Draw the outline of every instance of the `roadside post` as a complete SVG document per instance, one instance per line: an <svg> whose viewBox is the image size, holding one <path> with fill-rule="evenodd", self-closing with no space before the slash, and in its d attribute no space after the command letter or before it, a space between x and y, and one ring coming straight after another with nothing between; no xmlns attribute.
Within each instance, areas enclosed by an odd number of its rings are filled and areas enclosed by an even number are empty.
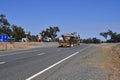
<svg viewBox="0 0 120 80"><path fill-rule="evenodd" d="M5 50L7 50L7 48L8 36L7 34L0 34L0 42L2 42L4 46L4 42L5 44Z"/></svg>
<svg viewBox="0 0 120 80"><path fill-rule="evenodd" d="M28 47L28 34L29 34L27 30L25 33L27 41L26 42Z"/></svg>

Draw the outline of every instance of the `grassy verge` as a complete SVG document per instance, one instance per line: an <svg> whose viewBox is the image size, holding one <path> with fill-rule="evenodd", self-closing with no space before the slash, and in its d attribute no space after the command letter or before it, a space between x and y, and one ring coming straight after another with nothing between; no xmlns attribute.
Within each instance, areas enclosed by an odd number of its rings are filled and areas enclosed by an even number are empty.
<svg viewBox="0 0 120 80"><path fill-rule="evenodd" d="M93 66L96 67L100 68L104 70L106 74L106 80L120 80L120 45L114 46L115 47L110 47L106 45L107 46L101 45L95 45L99 47L100 46L104 47L103 48L99 50L97 50L90 55L86 58L88 63Z"/></svg>
<svg viewBox="0 0 120 80"><path fill-rule="evenodd" d="M101 66L105 71L107 75L107 80L120 80L120 45L118 45L114 47L107 47L103 49L103 53L101 53L107 55L103 62L102 61Z"/></svg>
<svg viewBox="0 0 120 80"><path fill-rule="evenodd" d="M30 43L24 42L17 42L13 43L12 44L10 43L0 43L0 51L2 51L6 50L7 47L7 50L15 50L24 49L28 49L37 47L38 46L33 46L30 44L41 44L37 42L28 42Z"/></svg>

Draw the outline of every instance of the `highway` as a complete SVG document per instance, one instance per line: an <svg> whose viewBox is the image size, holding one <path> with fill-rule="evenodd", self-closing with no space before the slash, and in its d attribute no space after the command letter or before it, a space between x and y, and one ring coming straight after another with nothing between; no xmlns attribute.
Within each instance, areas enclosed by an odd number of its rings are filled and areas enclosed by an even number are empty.
<svg viewBox="0 0 120 80"><path fill-rule="evenodd" d="M74 74L75 69L79 68L78 67L78 65L71 65L75 63L72 61L79 61L78 59L80 59L80 61L83 61L79 64L83 66L79 67L81 68L81 70L88 70L88 68L84 67L87 66L86 62L84 62L83 59L84 58L89 55L94 51L100 48L89 45L80 45L80 46L64 48L53 47L49 48L39 48L26 50L14 51L0 52L0 80L104 80L105 78L105 77L104 73L100 70L97 69L91 73L90 73L91 75L95 74L95 76L90 77L86 75L88 74L84 72ZM75 66L74 67L74 68L70 66L69 65ZM96 74L97 70L99 71L97 75L97 72ZM76 76L80 75L79 76L79 77ZM70 70L70 74L69 72ZM71 76L73 77L70 77ZM99 79L96 79L97 78Z"/></svg>

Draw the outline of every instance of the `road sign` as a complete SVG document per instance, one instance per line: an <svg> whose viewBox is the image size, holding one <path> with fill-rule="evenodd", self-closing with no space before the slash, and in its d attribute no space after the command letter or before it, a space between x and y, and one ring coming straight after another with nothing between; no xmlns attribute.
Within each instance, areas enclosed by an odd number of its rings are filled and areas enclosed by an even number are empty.
<svg viewBox="0 0 120 80"><path fill-rule="evenodd" d="M8 42L8 35L6 34L0 34L0 42Z"/></svg>

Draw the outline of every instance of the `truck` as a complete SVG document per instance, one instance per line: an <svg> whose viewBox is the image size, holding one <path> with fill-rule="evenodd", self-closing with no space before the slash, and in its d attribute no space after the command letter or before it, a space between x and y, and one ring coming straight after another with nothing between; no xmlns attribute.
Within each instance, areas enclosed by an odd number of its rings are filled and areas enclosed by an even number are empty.
<svg viewBox="0 0 120 80"><path fill-rule="evenodd" d="M72 34L62 34L61 37L60 36L58 43L60 48L61 47L69 47L76 46L80 45L80 37Z"/></svg>

